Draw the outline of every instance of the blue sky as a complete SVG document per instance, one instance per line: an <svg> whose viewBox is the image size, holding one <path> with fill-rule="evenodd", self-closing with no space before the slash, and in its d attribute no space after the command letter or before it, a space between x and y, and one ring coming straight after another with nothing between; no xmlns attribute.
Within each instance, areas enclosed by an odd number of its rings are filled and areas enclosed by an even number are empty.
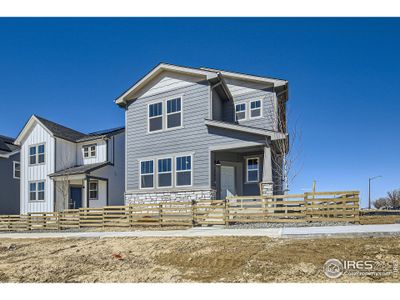
<svg viewBox="0 0 400 300"><path fill-rule="evenodd" d="M37 114L78 130L87 132L124 125L124 113L112 102L118 95L158 63L163 62L198 67L205 66L253 74L289 79L290 96L289 101L290 112L289 121L296 121L302 133L300 166L302 170L291 186L291 192L300 192L311 187L315 178L318 190L338 190L345 189L360 190L364 207L367 202L368 176L383 175L373 183L373 199L383 195L389 190L400 187L400 98L398 94L400 75L400 19L336 19L306 18L288 19L282 18L254 19L229 18L209 19L166 18L162 19L126 18L4 19L0 20L0 134L16 136L32 113Z"/></svg>

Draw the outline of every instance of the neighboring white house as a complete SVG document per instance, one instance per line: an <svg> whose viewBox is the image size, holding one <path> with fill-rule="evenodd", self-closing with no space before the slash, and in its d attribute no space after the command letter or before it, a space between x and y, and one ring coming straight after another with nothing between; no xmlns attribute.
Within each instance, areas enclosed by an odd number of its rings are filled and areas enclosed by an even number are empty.
<svg viewBox="0 0 400 300"><path fill-rule="evenodd" d="M124 161L125 143L125 131L123 127L86 134L74 130L37 116L33 115L26 124L16 140L16 144L21 146L20 211L21 215L29 212L46 212L59 211L70 208L91 207L101 207L107 205L122 205L124 201L124 181L125 165Z"/></svg>

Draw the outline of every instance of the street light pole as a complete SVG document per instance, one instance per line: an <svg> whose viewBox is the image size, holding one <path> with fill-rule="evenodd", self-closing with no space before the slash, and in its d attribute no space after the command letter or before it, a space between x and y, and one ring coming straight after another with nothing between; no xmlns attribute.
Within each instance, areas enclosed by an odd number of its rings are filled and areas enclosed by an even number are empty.
<svg viewBox="0 0 400 300"><path fill-rule="evenodd" d="M368 208L371 209L371 181L378 178L383 177L379 175L380 176L376 176L369 178L368 194L368 204L369 202Z"/></svg>

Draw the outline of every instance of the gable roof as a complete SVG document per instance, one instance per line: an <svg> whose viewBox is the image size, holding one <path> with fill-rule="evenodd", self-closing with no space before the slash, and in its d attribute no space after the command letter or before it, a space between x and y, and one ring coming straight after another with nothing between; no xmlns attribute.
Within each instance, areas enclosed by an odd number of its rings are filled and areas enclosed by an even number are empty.
<svg viewBox="0 0 400 300"><path fill-rule="evenodd" d="M162 72L167 71L195 76L197 76L206 80L213 84L220 82L225 86L224 78L231 78L262 83L271 85L271 87L275 87L287 85L288 81L280 79L252 75L241 73L232 72L209 68L197 68L180 66L164 63L160 63L123 93L114 100L116 104L122 107L126 106L127 102L131 101L135 94ZM231 97L229 90L226 87L227 98Z"/></svg>
<svg viewBox="0 0 400 300"><path fill-rule="evenodd" d="M19 147L13 143L15 139L7 136L1 135L0 136L0 157L6 157L6 158L18 152L19 152Z"/></svg>
<svg viewBox="0 0 400 300"><path fill-rule="evenodd" d="M75 142L75 141L86 136L85 134L72 129L51 121L38 116L34 116L56 137L58 137L66 140Z"/></svg>
<svg viewBox="0 0 400 300"><path fill-rule="evenodd" d="M44 118L34 115L32 115L16 139L16 143L19 144L23 141L22 140L27 133L30 127L36 122L42 125L52 136L60 138L68 141L77 143L80 142L97 139L104 138L117 134L124 131L124 127L120 127L86 134L67 127Z"/></svg>

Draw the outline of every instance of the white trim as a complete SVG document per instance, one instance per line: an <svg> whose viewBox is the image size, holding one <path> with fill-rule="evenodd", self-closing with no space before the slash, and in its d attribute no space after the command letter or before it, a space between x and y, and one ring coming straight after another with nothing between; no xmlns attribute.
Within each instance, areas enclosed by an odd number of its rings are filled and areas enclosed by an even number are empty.
<svg viewBox="0 0 400 300"><path fill-rule="evenodd" d="M178 66L161 63L148 73L140 80L119 97L115 101L116 104L121 104L126 103L131 100L125 98L133 98L135 92L140 90L144 86L157 76L164 71L169 71L177 73L181 73L186 74L203 77L208 80L219 77L217 76L219 75L215 72L204 70Z"/></svg>
<svg viewBox="0 0 400 300"><path fill-rule="evenodd" d="M248 116L250 121L251 120L258 119L263 117L263 101L260 99L254 99L256 100L251 100L248 102L249 104L248 106L249 112ZM252 118L251 113L253 110L257 110L259 109L260 111L260 116L253 117ZM258 108L252 109L251 107L251 103L259 101L260 103L260 107Z"/></svg>
<svg viewBox="0 0 400 300"><path fill-rule="evenodd" d="M205 125L233 130L254 134L265 136L270 136L272 140L276 140L283 139L287 138L287 134L272 131L265 129L250 127L243 125L225 122L223 121L211 120L205 119Z"/></svg>
<svg viewBox="0 0 400 300"><path fill-rule="evenodd" d="M13 179L20 179L21 176L21 163L18 161L13 161ZM15 174L16 168L16 164L19 164L20 170L19 168L20 176L20 177L16 177Z"/></svg>
<svg viewBox="0 0 400 300"><path fill-rule="evenodd" d="M165 131L169 130L180 129L178 128L183 128L183 95L179 95L181 96L171 97L167 98L165 101ZM175 114L176 114L179 113L181 114L180 126L176 126L174 127L168 128L168 115ZM168 107L167 102L168 104L168 101L174 100L176 99L180 99L180 110L181 111L177 112L168 113L167 109Z"/></svg>
<svg viewBox="0 0 400 300"><path fill-rule="evenodd" d="M172 158L176 156L187 156L192 155L192 156L196 153L193 151L191 152L178 152L165 154L159 155L155 155L139 158L141 159L137 159L138 162L143 161L159 159L172 157Z"/></svg>
<svg viewBox="0 0 400 300"><path fill-rule="evenodd" d="M260 180L260 157L248 157L244 160L246 160L246 183L258 183ZM253 159L257 160L257 180L255 180L249 181L248 176L249 169L248 168L248 161L251 160L255 160ZM249 171L253 171L255 170L251 170Z"/></svg>
<svg viewBox="0 0 400 300"><path fill-rule="evenodd" d="M192 187L193 185L193 176L194 172L193 170L194 168L194 164L193 155L178 155L180 156L175 156L174 161L175 159L175 180L174 185L175 183L175 188L186 187ZM177 158L186 157L188 156L190 157L190 161L191 169L190 167L191 177L191 184L189 185L177 185L177 173L187 172L190 170L182 170L178 171L176 168L177 164L176 162Z"/></svg>
<svg viewBox="0 0 400 300"><path fill-rule="evenodd" d="M46 200L46 180L31 180L33 181L28 181L28 204L29 202L33 203L40 202L45 202ZM43 193L44 195L44 199L38 200L38 193L39 195L38 185L39 183L43 183L44 185ZM35 183L35 200L31 200L30 197L31 192L30 185L31 183Z"/></svg>
<svg viewBox="0 0 400 300"><path fill-rule="evenodd" d="M139 189L143 190L154 189L155 187L155 167L154 163L155 159L141 159L143 160L139 160ZM142 187L141 182L142 173L141 170L141 164L142 162L146 162L148 161L152 161L153 163L153 172L151 173L147 173L142 175L153 175L153 183L152 187Z"/></svg>
<svg viewBox="0 0 400 300"><path fill-rule="evenodd" d="M83 159L88 159L97 158L98 143L91 143L89 144L85 144L81 146L82 150L82 155ZM91 146L95 146L95 155L93 156L91 156L91 152L93 152L89 149L88 150L88 155L89 156L85 157L85 148L88 148L93 147Z"/></svg>
<svg viewBox="0 0 400 300"><path fill-rule="evenodd" d="M171 188L173 187L174 179L174 161L173 157L169 156L170 157L157 158L156 161L156 187L162 189L167 188ZM167 172L160 172L158 169L158 163L160 160L164 160L166 159L170 159L171 161L171 171ZM161 174L171 174L171 185L167 186L159 186L159 180L158 175Z"/></svg>
<svg viewBox="0 0 400 300"><path fill-rule="evenodd" d="M38 119L37 119L35 115L32 115L31 117L18 136L14 142L14 144L21 146L22 141L29 130L32 125L33 127L34 122L36 122L42 126L48 134L52 137L54 137L53 133Z"/></svg>
<svg viewBox="0 0 400 300"><path fill-rule="evenodd" d="M194 161L193 157L195 152L184 152L178 153L167 154L156 156L147 157L138 159L139 167L138 173L139 175L138 190L153 190L162 189L160 190L176 189L194 186L193 179L194 181ZM191 185L177 185L176 182L176 157L183 157L186 156L191 156ZM172 185L168 187L158 187L158 160L169 158L171 159L172 179ZM141 188L141 162L145 161L153 161L153 187L145 188ZM190 170L185 170L186 172ZM169 172L164 172L167 173Z"/></svg>
<svg viewBox="0 0 400 300"><path fill-rule="evenodd" d="M97 180L89 180L88 191L89 189L88 197L89 195L89 200L93 200L95 201L99 200L99 181ZM95 198L91 198L90 193L91 192L93 191L96 191L97 193L97 197ZM96 189L94 190L90 189L90 185L91 183L95 183L96 185Z"/></svg>
<svg viewBox="0 0 400 300"><path fill-rule="evenodd" d="M259 82L264 83L270 84L276 87L284 85L288 83L288 81L280 79L271 78L245 74L238 73L225 71L217 69L209 68L203 68L201 69L220 73L223 77L233 78L240 79L247 81Z"/></svg>
<svg viewBox="0 0 400 300"><path fill-rule="evenodd" d="M20 151L20 149L16 150L15 150L9 153L4 154L0 154L0 158L9 158L9 157L19 153Z"/></svg>
<svg viewBox="0 0 400 300"><path fill-rule="evenodd" d="M45 165L47 161L47 154L46 156L47 151L47 147L46 142L41 142L43 143L40 143L28 145L28 166L30 167L42 165ZM39 154L38 149L42 144L44 147L44 151L43 153L44 157L44 161L39 163ZM32 148L35 147L36 149L36 151L34 155L31 155L30 152L30 148ZM36 159L34 164L32 164L30 158L31 156L35 156Z"/></svg>
<svg viewBox="0 0 400 300"><path fill-rule="evenodd" d="M164 130L164 107L163 100L158 100L154 101L153 103L153 101L147 104L147 133L155 133L160 132ZM153 105L158 104L161 103L161 115L159 115L151 117L149 115L149 111L150 105ZM161 129L157 130L150 131L150 119L160 118L161 116L161 125L162 125Z"/></svg>
<svg viewBox="0 0 400 300"><path fill-rule="evenodd" d="M243 101L235 103L234 108L234 117L236 122L243 121L247 120L248 118L248 103L246 101ZM242 105L243 103L245 106L244 110L245 116L243 119L238 120L237 117L237 113L236 108L238 105ZM244 111L239 111L242 112Z"/></svg>
<svg viewBox="0 0 400 300"><path fill-rule="evenodd" d="M184 97L183 93L178 95L174 95L164 99L165 100L154 100L148 103L147 106L147 134L154 134L156 133L170 131L179 129L184 128L183 121L183 109ZM178 112L170 113L167 112L167 102L174 99L178 99L176 98L180 98L181 102L181 125L179 126L168 128L167 125L167 118L169 114L179 113ZM149 118L149 109L150 105L156 104L161 102L162 106L162 114L158 116L153 117ZM150 119L153 118L159 118L161 115L162 121L162 128L158 130L150 131Z"/></svg>

